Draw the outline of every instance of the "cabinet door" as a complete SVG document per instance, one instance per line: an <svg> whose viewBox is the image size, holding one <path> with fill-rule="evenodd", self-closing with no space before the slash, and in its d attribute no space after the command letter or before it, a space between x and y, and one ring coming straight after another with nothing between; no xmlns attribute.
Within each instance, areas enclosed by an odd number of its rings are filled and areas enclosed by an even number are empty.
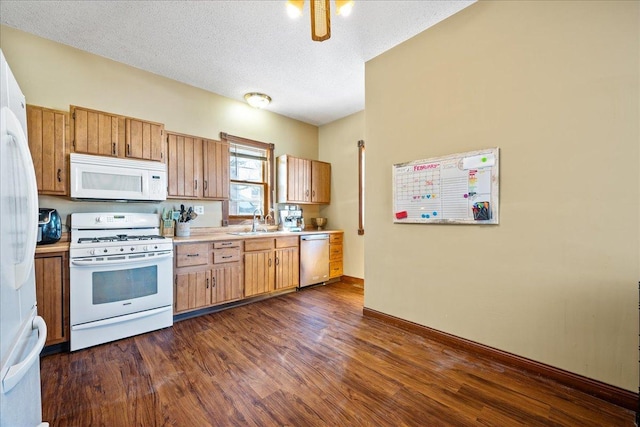
<svg viewBox="0 0 640 427"><path fill-rule="evenodd" d="M164 125L156 123L148 122L135 119L126 119L126 149L125 153L127 157L157 161L164 161L164 146L163 141Z"/></svg>
<svg viewBox="0 0 640 427"><path fill-rule="evenodd" d="M68 309L69 305L68 298L68 273L67 252L43 255L38 255L35 259L36 294L38 309L38 314L43 317L47 325L48 333L45 345L59 344L68 341L69 337L69 332Z"/></svg>
<svg viewBox="0 0 640 427"><path fill-rule="evenodd" d="M310 177L311 171L311 163L309 160L297 158L289 156L287 159L287 201L292 202L298 202L302 203L311 201Z"/></svg>
<svg viewBox="0 0 640 427"><path fill-rule="evenodd" d="M66 155L67 113L35 106L27 105L27 121L29 146L35 169L38 190L39 194L68 195Z"/></svg>
<svg viewBox="0 0 640 427"><path fill-rule="evenodd" d="M212 304L214 304L236 300L243 298L244 293L242 265L239 261L233 263L229 263L222 266L215 266L212 272Z"/></svg>
<svg viewBox="0 0 640 427"><path fill-rule="evenodd" d="M125 118L123 117L97 111L89 110L77 107L72 107L72 114L74 121L74 139L72 145L73 152L116 157L122 154L122 149L119 144L124 144L125 138Z"/></svg>
<svg viewBox="0 0 640 427"><path fill-rule="evenodd" d="M330 192L331 170L331 164L317 161L311 161L311 203L317 203L330 204Z"/></svg>
<svg viewBox="0 0 640 427"><path fill-rule="evenodd" d="M210 275L209 269L205 271L201 271L185 273L180 273L176 274L175 284L176 288L175 293L175 311L178 312L196 309L210 305L211 298Z"/></svg>
<svg viewBox="0 0 640 427"><path fill-rule="evenodd" d="M230 162L229 149L229 144L213 140L203 140L204 167L204 197L216 199L228 199L230 182L229 175Z"/></svg>
<svg viewBox="0 0 640 427"><path fill-rule="evenodd" d="M274 289L274 269L273 250L268 251L252 252L245 253L244 278L244 289L245 297L248 297L268 292Z"/></svg>
<svg viewBox="0 0 640 427"><path fill-rule="evenodd" d="M291 248L277 249L275 251L275 289L278 290L299 286L299 251L297 247L289 247Z"/></svg>
<svg viewBox="0 0 640 427"><path fill-rule="evenodd" d="M176 198L195 198L202 197L203 178L202 165L202 139L176 134L168 134L168 182L169 180L168 196Z"/></svg>

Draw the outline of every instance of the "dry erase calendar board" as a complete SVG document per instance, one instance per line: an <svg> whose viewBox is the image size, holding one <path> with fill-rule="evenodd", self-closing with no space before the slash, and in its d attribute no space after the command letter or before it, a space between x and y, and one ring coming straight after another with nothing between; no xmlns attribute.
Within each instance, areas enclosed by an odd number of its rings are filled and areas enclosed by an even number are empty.
<svg viewBox="0 0 640 427"><path fill-rule="evenodd" d="M424 223L481 224L498 224L499 200L499 148L481 150L415 161L393 165L393 219L395 223Z"/></svg>

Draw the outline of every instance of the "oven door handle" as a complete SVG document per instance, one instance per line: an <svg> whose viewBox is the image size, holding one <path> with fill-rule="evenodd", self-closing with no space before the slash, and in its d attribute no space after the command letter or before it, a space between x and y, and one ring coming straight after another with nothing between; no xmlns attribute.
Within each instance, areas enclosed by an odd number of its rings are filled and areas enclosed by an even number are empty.
<svg viewBox="0 0 640 427"><path fill-rule="evenodd" d="M144 257L129 259L108 260L102 261L97 261L91 258L87 259L80 258L76 259L71 259L71 265L83 267L95 266L114 265L122 264L123 265L128 265L137 263L157 260L167 258L173 258L173 251L167 251L165 252L161 252L156 255L149 257Z"/></svg>
<svg viewBox="0 0 640 427"><path fill-rule="evenodd" d="M71 329L74 330L92 329L98 327L120 323L130 321L136 319L152 316L172 309L172 305L158 308L135 313L101 320L77 325L72 326Z"/></svg>

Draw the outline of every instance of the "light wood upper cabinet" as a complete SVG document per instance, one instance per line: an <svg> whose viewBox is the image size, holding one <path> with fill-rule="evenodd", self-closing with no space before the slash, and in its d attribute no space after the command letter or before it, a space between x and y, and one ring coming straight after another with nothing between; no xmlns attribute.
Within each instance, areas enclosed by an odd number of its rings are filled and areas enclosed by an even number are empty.
<svg viewBox="0 0 640 427"><path fill-rule="evenodd" d="M121 157L124 155L125 133L126 128L125 123L125 117L112 114L83 108L74 106L71 106L71 113L73 120L73 136L71 152L117 157Z"/></svg>
<svg viewBox="0 0 640 427"><path fill-rule="evenodd" d="M331 171L331 164L318 161L311 161L311 203L328 204L330 203L330 193Z"/></svg>
<svg viewBox="0 0 640 427"><path fill-rule="evenodd" d="M229 144L214 140L209 140L205 139L203 142L204 166L204 178L203 189L205 198L222 199L228 199L229 195L230 179L229 175L230 163Z"/></svg>
<svg viewBox="0 0 640 427"><path fill-rule="evenodd" d="M314 160L303 159L287 155L278 157L277 166L278 181L277 184L277 203L325 204L330 204L330 192L331 164Z"/></svg>
<svg viewBox="0 0 640 427"><path fill-rule="evenodd" d="M224 200L229 198L229 147L227 143L180 134L167 132L168 154L167 158L169 187L168 192L168 198L183 198Z"/></svg>
<svg viewBox="0 0 640 427"><path fill-rule="evenodd" d="M72 152L105 156L130 158L164 162L166 155L166 143L164 137L164 124L157 123L71 105L71 114L73 121Z"/></svg>
<svg viewBox="0 0 640 427"><path fill-rule="evenodd" d="M63 195L68 195L67 164L68 113L31 105L27 105L27 119L28 141L36 175L38 191L40 194Z"/></svg>
<svg viewBox="0 0 640 427"><path fill-rule="evenodd" d="M125 153L126 157L164 162L165 158L164 126L163 124L144 121L136 119L126 118L126 146Z"/></svg>
<svg viewBox="0 0 640 427"><path fill-rule="evenodd" d="M179 134L167 133L168 143L168 154L167 163L168 169L168 197L187 198L197 198L202 192L202 183L203 179L202 164L202 140L194 137Z"/></svg>

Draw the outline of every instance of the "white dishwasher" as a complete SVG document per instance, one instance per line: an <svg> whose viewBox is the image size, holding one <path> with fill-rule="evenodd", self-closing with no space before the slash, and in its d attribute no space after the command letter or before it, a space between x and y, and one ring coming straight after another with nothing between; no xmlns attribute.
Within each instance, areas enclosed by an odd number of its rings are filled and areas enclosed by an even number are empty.
<svg viewBox="0 0 640 427"><path fill-rule="evenodd" d="M300 288L311 285L326 282L329 278L329 235L323 233L319 234L302 235L300 238Z"/></svg>

